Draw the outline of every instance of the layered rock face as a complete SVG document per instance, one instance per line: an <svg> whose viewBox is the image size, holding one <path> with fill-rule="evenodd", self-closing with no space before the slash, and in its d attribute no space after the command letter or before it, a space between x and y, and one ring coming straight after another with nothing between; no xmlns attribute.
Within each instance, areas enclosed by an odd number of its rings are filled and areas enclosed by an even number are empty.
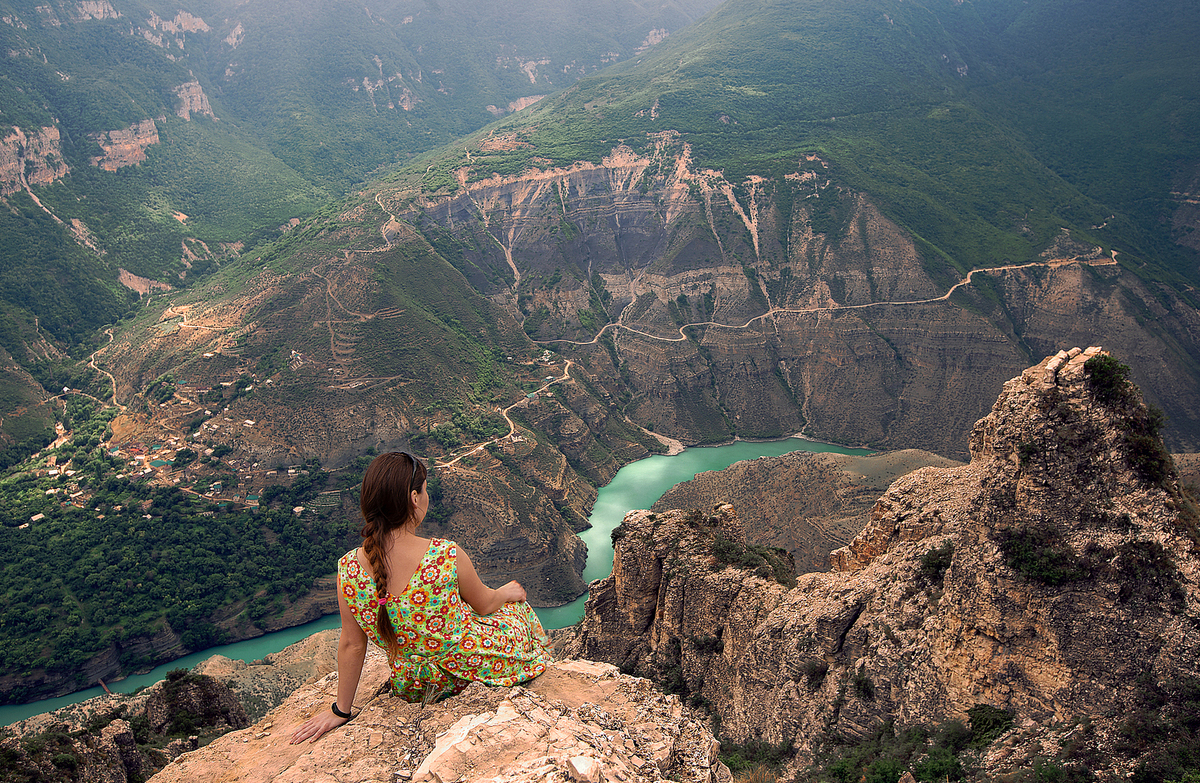
<svg viewBox="0 0 1200 783"><path fill-rule="evenodd" d="M68 174L69 169L62 154L60 133L57 127L49 126L27 133L20 128L13 126L8 128L0 142L0 197L6 197L31 185L48 185Z"/></svg>
<svg viewBox="0 0 1200 783"><path fill-rule="evenodd" d="M688 444L726 441L732 436L781 437L801 430L819 439L892 448L921 448L965 458L964 439L1006 379L1066 340L1083 344L1103 338L1118 357L1145 357L1137 380L1168 413L1172 446L1190 450L1200 437L1196 378L1145 325L1149 318L1191 346L1199 320L1194 307L1170 293L1153 291L1098 248L1059 238L1038 261L980 270L966 282L957 271L922 256L912 238L863 195L838 184L815 155L799 160L796 172L774 180L755 176L739 182L694 166L688 146L669 132L652 135L642 150L620 146L602 161L467 182L465 172L450 196L384 189L378 203L423 231L484 292L518 315L530 336L574 357L595 383L614 395L629 394L632 417Z"/></svg>
<svg viewBox="0 0 1200 783"><path fill-rule="evenodd" d="M1200 576L1195 517L1156 438L1146 436L1149 414L1133 387L1120 380L1106 387L1084 364L1097 348L1054 356L1007 382L991 413L972 430L970 465L949 469L924 468L897 480L873 508L870 522L850 545L832 554L832 572L801 576L793 589L717 560L745 537L733 506L720 505L711 514L630 512L620 529L613 575L593 587L584 621L567 652L620 665L625 670L673 678L678 690L708 701L721 716L723 732L739 741L795 742L799 766L829 737L865 737L889 719L899 725L936 725L982 703L1011 711L1021 720L1045 724L1095 718L1099 738L1162 691L1199 675L1200 633L1193 619L1200 611ZM1132 770L1137 752L1114 753L1110 747L1097 756L1115 777Z"/></svg>
<svg viewBox="0 0 1200 783"><path fill-rule="evenodd" d="M93 139L100 145L103 155L91 159L91 164L111 172L123 167L138 164L146 160L146 148L158 144L160 140L157 127L153 119L146 119L131 125L125 129L114 130L92 135Z"/></svg>

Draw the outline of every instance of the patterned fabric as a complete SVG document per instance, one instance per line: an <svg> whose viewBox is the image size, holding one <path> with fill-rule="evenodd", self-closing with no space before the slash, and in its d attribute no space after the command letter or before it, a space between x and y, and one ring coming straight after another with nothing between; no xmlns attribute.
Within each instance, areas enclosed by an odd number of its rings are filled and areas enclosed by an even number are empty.
<svg viewBox="0 0 1200 783"><path fill-rule="evenodd" d="M391 680L394 692L408 701L416 702L458 693L472 681L507 686L531 680L543 672L551 657L546 647L550 641L528 602L508 603L491 615L479 615L458 594L456 543L434 538L413 577L399 594L387 593L386 606L399 646L390 658L393 671ZM386 645L376 629L379 604L375 582L358 560L356 550L351 550L339 560L338 585L354 617L371 642L386 650Z"/></svg>

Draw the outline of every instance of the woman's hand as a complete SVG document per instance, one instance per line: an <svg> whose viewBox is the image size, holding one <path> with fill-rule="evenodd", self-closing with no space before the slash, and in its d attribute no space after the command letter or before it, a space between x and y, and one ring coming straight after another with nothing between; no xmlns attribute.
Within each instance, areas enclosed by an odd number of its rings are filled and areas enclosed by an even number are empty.
<svg viewBox="0 0 1200 783"><path fill-rule="evenodd" d="M327 708L319 712L303 724L293 733L290 744L297 744L305 741L314 742L327 732L348 722L349 718L342 718L334 714L331 708Z"/></svg>
<svg viewBox="0 0 1200 783"><path fill-rule="evenodd" d="M498 597L502 598L504 603L525 601L527 596L525 590L521 584L514 579L496 590Z"/></svg>

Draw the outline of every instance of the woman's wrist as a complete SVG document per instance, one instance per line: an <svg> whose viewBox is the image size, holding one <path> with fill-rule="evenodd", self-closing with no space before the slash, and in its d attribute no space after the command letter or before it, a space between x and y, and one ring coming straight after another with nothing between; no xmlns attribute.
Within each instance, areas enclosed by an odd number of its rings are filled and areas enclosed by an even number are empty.
<svg viewBox="0 0 1200 783"><path fill-rule="evenodd" d="M336 699L331 706L332 712L338 717L348 721L353 717L352 713L349 711L344 711L340 709Z"/></svg>

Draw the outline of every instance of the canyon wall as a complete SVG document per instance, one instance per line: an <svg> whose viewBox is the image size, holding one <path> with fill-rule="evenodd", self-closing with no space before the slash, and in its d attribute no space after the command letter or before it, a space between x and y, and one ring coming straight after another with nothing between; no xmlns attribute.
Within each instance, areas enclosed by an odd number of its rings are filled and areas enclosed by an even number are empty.
<svg viewBox="0 0 1200 783"><path fill-rule="evenodd" d="M517 316L532 339L569 355L608 392L629 397L624 409L637 420L688 444L726 441L733 436L778 437L801 430L817 438L891 448L920 448L963 458L965 437L1008 377L1061 344L1102 342L1119 357L1139 357L1136 379L1172 421L1167 437L1173 447L1189 451L1200 439L1196 370L1179 353L1194 354L1198 313L1169 289L1140 280L1115 257L1064 232L1036 260L976 271L967 280L944 259L923 256L912 237L865 196L840 185L817 156L806 156L788 176L727 181L722 173L693 167L689 148L670 133L655 134L642 151L620 146L601 161L468 181L464 170L450 195L384 188L376 196L382 207L416 226L483 292Z"/></svg>

